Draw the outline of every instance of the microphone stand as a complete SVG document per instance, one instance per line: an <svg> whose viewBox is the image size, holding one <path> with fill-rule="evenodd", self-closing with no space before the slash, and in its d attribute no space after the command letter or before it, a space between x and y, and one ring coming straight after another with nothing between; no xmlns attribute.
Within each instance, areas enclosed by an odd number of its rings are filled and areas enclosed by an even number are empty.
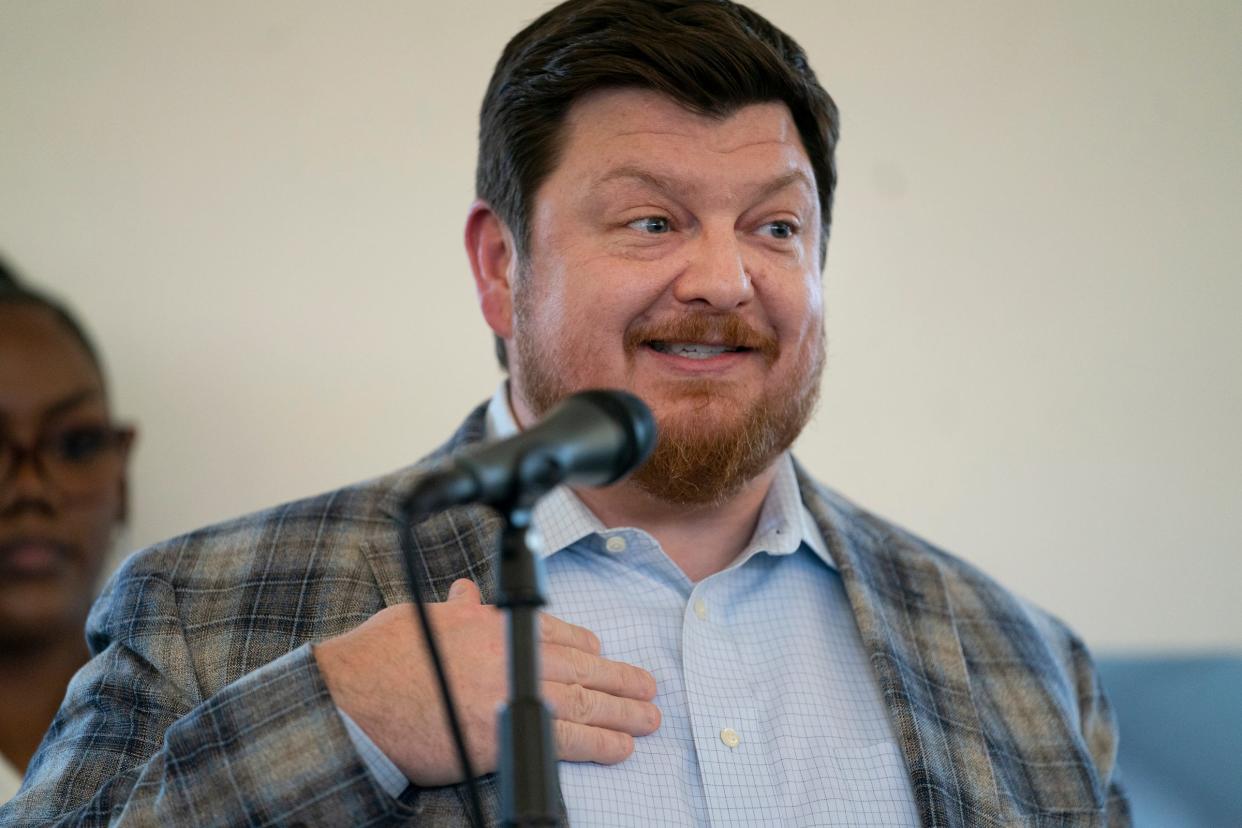
<svg viewBox="0 0 1242 828"><path fill-rule="evenodd" d="M508 613L509 700L500 717L499 773L502 823L507 826L552 826L560 824L560 793L550 714L540 695L538 610L546 603L540 589L536 560L528 542L532 511L536 497L520 496L520 501L500 508L504 523L499 552L497 605Z"/></svg>
<svg viewBox="0 0 1242 828"><path fill-rule="evenodd" d="M528 545L534 504L564 478L564 470L553 455L535 449L514 458L514 479L524 482L509 489L507 496L492 504L504 521L497 557L498 607L507 612L509 699L499 718L499 754L498 765L502 824L506 826L555 826L560 824L560 792L550 714L539 694L538 610L544 603L535 557ZM402 557L420 623L438 679L448 721L468 788L473 823L482 828L482 809L464 739L440 654L430 627L414 565L413 524L444 507L437 478L424 478L405 499L400 512Z"/></svg>
<svg viewBox="0 0 1242 828"><path fill-rule="evenodd" d="M538 609L546 603L541 591L536 560L528 542L534 503L563 478L563 470L553 457L535 450L516 458L517 476L528 484L514 488L512 497L496 506L504 521L497 567L497 606L508 613L509 700L500 717L499 773L502 823L507 826L552 826L560 824L560 793L550 713L540 697Z"/></svg>

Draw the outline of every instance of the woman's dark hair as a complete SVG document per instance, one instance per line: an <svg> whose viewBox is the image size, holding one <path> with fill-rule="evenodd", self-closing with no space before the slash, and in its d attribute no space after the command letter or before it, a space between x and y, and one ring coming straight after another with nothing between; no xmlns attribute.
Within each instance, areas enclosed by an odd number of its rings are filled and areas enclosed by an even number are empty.
<svg viewBox="0 0 1242 828"><path fill-rule="evenodd" d="M730 0L568 0L540 16L508 42L495 69L481 108L475 194L486 201L512 231L520 258L529 250L531 205L535 192L557 163L567 112L577 99L597 89L627 87L657 91L696 113L723 118L748 104L777 101L787 104L815 174L822 217L820 261L824 260L836 179L834 154L840 128L835 104L817 80L800 45L755 12ZM497 356L506 367L503 342L497 338Z"/></svg>
<svg viewBox="0 0 1242 828"><path fill-rule="evenodd" d="M43 309L49 313L70 333L83 349L96 369L102 384L106 387L106 379L102 362L92 341L82 326L64 304L40 292L23 285L13 270L0 257L0 306L9 305L25 305Z"/></svg>

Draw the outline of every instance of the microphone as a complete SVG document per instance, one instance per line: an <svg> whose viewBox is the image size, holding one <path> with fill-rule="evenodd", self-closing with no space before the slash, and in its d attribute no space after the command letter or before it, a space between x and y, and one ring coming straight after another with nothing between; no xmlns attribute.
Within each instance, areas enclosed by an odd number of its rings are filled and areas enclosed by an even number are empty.
<svg viewBox="0 0 1242 828"><path fill-rule="evenodd" d="M407 514L426 514L469 502L495 505L529 505L560 483L583 486L604 486L618 481L646 461L656 441L657 427L649 408L638 397L620 390L588 390L566 397L532 428L504 440L470 448L453 456L440 468L428 473L421 478L405 502Z"/></svg>

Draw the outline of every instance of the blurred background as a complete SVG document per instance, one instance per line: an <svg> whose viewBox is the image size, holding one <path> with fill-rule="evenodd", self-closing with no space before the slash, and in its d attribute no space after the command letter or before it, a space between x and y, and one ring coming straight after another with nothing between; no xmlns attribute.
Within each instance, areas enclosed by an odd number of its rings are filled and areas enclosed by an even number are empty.
<svg viewBox="0 0 1242 828"><path fill-rule="evenodd" d="M822 406L797 448L803 463L839 490L973 562L1073 625L1099 653L1186 656L1242 650L1242 368L1242 83L1242 5L1235 2L859 2L756 0L752 5L799 39L844 114L836 217L826 273L830 354ZM94 331L110 368L117 410L140 424L131 525L119 554L191 528L391 470L433 449L498 382L490 336L476 308L460 233L472 195L477 106L503 42L550 3L545 0L414 2L0 0L0 251L32 281L71 301ZM1120 662L1117 699L1150 686L1137 662ZM1237 719L1237 695L1213 697Z"/></svg>

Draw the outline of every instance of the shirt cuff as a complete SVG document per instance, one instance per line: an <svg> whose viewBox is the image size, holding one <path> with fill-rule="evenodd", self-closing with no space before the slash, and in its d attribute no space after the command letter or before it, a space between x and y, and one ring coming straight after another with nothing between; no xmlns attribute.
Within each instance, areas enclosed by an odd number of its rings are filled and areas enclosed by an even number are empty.
<svg viewBox="0 0 1242 828"><path fill-rule="evenodd" d="M348 734L363 762L381 788L393 798L399 797L409 785L409 781L387 755L378 747L358 724L343 710L337 706L337 711L341 718Z"/></svg>

